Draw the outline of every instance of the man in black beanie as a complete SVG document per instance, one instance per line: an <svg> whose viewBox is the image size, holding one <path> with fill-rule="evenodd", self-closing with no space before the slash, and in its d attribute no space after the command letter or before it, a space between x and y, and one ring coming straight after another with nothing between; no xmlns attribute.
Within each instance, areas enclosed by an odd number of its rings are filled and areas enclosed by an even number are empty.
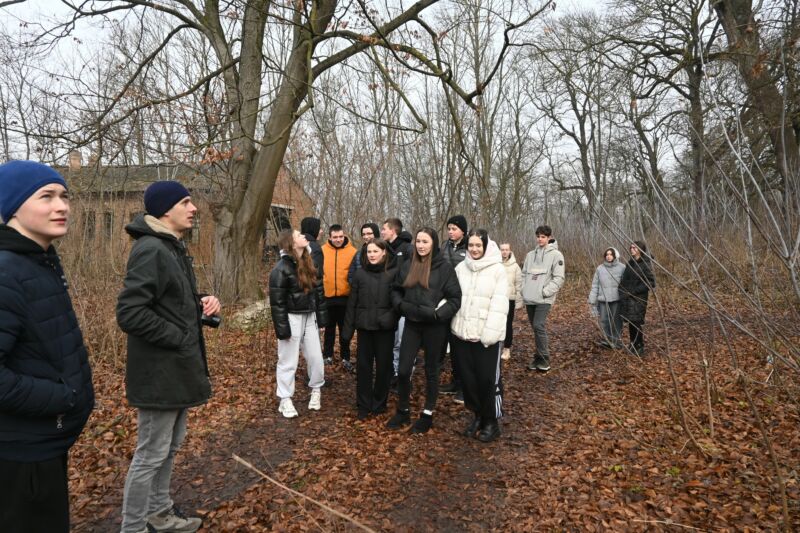
<svg viewBox="0 0 800 533"><path fill-rule="evenodd" d="M311 217L306 217L301 220L301 225L300 232L305 235L309 243L311 257L320 278L323 276L324 258L323 252L318 240L322 235L321 222L319 218Z"/></svg>
<svg viewBox="0 0 800 533"><path fill-rule="evenodd" d="M459 214L448 218L447 225L448 240L444 242L441 248L441 253L444 259L451 264L454 268L466 258L467 250L467 239L464 238L468 230L467 220L464 216ZM451 356L452 382L440 386L440 393L445 394L454 394L456 403L463 403L463 395L459 370L458 363L455 358ZM439 367L442 368L446 357L449 352L449 343L442 354Z"/></svg>
<svg viewBox="0 0 800 533"><path fill-rule="evenodd" d="M199 296L190 258L181 237L191 228L196 210L187 190L178 182L164 181L151 184L143 195L147 214L138 216L125 229L135 240L129 256L124 286L118 298L116 314L118 324L127 335L126 391L129 404L138 409L137 447L126 478L123 499L122 533L157 531L195 532L202 524L199 518L186 518L175 506L168 493L174 458L186 434L188 409L206 403L212 395L202 329L203 315L210 317L219 314L221 304L215 296Z"/></svg>

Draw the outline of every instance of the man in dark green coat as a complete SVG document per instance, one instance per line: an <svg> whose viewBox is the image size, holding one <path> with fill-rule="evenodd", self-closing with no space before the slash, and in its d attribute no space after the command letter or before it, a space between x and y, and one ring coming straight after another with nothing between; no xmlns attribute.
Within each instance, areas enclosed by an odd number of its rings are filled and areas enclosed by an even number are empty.
<svg viewBox="0 0 800 533"><path fill-rule="evenodd" d="M135 240L129 257L124 287L119 296L116 311L118 325L128 336L128 357L126 371L126 386L128 402L138 409L138 433L137 446L126 480L124 490L122 532L169 531L194 532L201 526L201 519L184 517L170 499L169 488L174 457L185 436L188 408L206 403L211 394L206 353L202 332L202 315L215 316L221 311L217 297L198 295L191 259L182 240L183 233L190 229L197 209L191 201L189 193L179 182L163 181L150 184L144 195L146 214L139 216L125 229Z"/></svg>

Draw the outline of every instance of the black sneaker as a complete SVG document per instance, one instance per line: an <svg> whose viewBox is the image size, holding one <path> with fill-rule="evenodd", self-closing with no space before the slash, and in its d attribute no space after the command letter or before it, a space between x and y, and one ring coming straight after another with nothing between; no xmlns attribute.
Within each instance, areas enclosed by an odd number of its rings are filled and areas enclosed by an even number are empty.
<svg viewBox="0 0 800 533"><path fill-rule="evenodd" d="M527 365L527 369L530 370L538 370L538 368L541 362L542 362L542 358L537 354L531 359L531 362Z"/></svg>
<svg viewBox="0 0 800 533"><path fill-rule="evenodd" d="M486 443L496 440L501 434L500 428L498 423L496 419L491 421L490 421L482 428L477 437L479 441Z"/></svg>
<svg viewBox="0 0 800 533"><path fill-rule="evenodd" d="M349 360L343 360L342 363L342 367L349 373L353 373L355 372L355 368Z"/></svg>
<svg viewBox="0 0 800 533"><path fill-rule="evenodd" d="M464 404L463 390L458 390L455 394L454 399L453 397L454 402L460 404Z"/></svg>
<svg viewBox="0 0 800 533"><path fill-rule="evenodd" d="M358 408L357 418L360 422L361 421L368 419L371 414L369 410Z"/></svg>
<svg viewBox="0 0 800 533"><path fill-rule="evenodd" d="M387 422L386 427L390 429L399 429L404 426L410 424L410 414L409 410L405 410L405 411L398 409L394 416Z"/></svg>
<svg viewBox="0 0 800 533"><path fill-rule="evenodd" d="M481 425L481 417L475 414L473 419L465 429L462 433L465 437L475 437Z"/></svg>
<svg viewBox="0 0 800 533"><path fill-rule="evenodd" d="M410 434L423 434L427 432L431 429L432 425L432 414L422 413L410 429Z"/></svg>
<svg viewBox="0 0 800 533"><path fill-rule="evenodd" d="M540 359L536 366L536 370L543 373L548 372L551 368L549 362L545 361L544 359Z"/></svg>
<svg viewBox="0 0 800 533"><path fill-rule="evenodd" d="M324 365L329 366L333 364L333 360L332 357L327 357L325 358L324 359Z"/></svg>
<svg viewBox="0 0 800 533"><path fill-rule="evenodd" d="M450 382L450 383L439 386L439 394L455 394L460 391L460 387L454 382Z"/></svg>

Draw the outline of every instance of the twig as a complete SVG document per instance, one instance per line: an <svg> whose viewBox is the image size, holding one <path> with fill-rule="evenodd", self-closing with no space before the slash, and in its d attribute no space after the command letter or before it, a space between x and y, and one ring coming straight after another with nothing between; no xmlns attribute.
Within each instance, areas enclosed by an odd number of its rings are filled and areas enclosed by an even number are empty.
<svg viewBox="0 0 800 533"><path fill-rule="evenodd" d="M667 520L663 521L659 520L645 520L633 519L632 522L644 523L655 524L661 524L683 528L696 531L705 531L701 529L691 526L680 524Z"/></svg>
<svg viewBox="0 0 800 533"><path fill-rule="evenodd" d="M250 463L233 453L232 458L238 462L280 488L294 495L304 499L353 524L357 527L369 533L377 533L365 525L350 517L332 508L327 505L290 488L257 469Z"/></svg>

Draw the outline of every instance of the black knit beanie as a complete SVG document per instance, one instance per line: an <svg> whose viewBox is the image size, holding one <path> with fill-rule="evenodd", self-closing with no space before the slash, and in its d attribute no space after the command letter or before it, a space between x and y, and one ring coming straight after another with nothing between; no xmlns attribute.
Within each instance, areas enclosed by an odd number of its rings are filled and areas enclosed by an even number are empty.
<svg viewBox="0 0 800 533"><path fill-rule="evenodd" d="M447 224L451 224L455 225L461 229L465 235L468 231L468 226L466 218L462 215L454 215L448 219Z"/></svg>

